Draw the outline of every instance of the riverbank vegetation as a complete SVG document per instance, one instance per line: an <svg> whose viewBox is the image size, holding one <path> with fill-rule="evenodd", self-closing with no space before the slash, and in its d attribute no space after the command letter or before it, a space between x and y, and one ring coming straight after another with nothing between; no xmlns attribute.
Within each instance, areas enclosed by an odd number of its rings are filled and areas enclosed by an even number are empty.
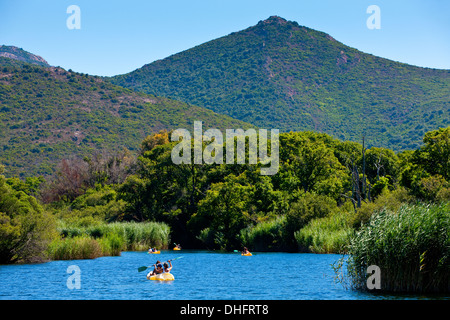
<svg viewBox="0 0 450 320"><path fill-rule="evenodd" d="M169 226L163 223L151 222L146 222L138 223L134 222L94 223L87 225L67 224L61 221L57 229L62 238L55 239L50 245L48 249L49 258L53 260L62 260L85 259L93 258L101 256L119 256L121 251L137 251L148 250L149 246L164 249L168 247L170 230Z"/></svg>
<svg viewBox="0 0 450 320"><path fill-rule="evenodd" d="M422 276L421 284L410 284L416 288L441 288L447 278L442 278L437 285L424 283L426 277L448 271L448 265L450 178L450 127L425 133L423 145L420 149L396 153L388 149L374 147L366 148L364 138L361 143L337 140L326 134L307 132L281 133L279 139L279 172L272 176L260 175L261 164L174 164L170 155L177 142L171 142L171 132L163 131L146 137L136 158L126 151L113 155L95 155L89 158L63 160L56 176L51 178L30 177L25 180L0 176L0 264L45 259L74 259L119 254L121 250L145 250L149 247L168 248L170 243L182 243L184 248L201 248L232 251L246 246L252 251L278 251L328 253L350 253L353 258L351 265L355 279L359 279L366 263L377 263L384 268L383 252L392 252L387 269L407 261L411 262L411 266L393 274L389 288L405 288L401 281L409 282L399 273L408 271L408 277Z"/></svg>
<svg viewBox="0 0 450 320"><path fill-rule="evenodd" d="M352 286L360 290L367 290L367 270L370 265L375 265L379 267L382 278L380 282L381 290L393 292L450 292L450 206L448 202L446 204L434 205L402 205L398 210L394 211L383 209L372 216L368 224L364 225L351 241L349 248L348 271Z"/></svg>

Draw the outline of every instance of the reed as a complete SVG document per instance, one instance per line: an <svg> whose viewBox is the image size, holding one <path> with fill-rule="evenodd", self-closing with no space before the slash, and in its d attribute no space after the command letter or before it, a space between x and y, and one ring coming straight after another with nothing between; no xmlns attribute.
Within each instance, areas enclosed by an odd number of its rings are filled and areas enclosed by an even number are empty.
<svg viewBox="0 0 450 320"><path fill-rule="evenodd" d="M351 226L351 213L338 211L338 212L322 218L311 220L305 227L294 233L295 238L299 247L300 251L306 251L314 253L345 253L350 242L350 240L354 233L354 230Z"/></svg>
<svg viewBox="0 0 450 320"><path fill-rule="evenodd" d="M125 240L126 250L146 250L150 247L155 247L159 249L167 249L170 242L170 227L164 223L154 222L144 222L140 223L132 222L116 222L109 224L105 224L105 229L101 232L104 234L117 234Z"/></svg>
<svg viewBox="0 0 450 320"><path fill-rule="evenodd" d="M167 249L170 242L170 227L164 223L150 222L144 222L140 223L132 222L96 223L89 226L81 225L77 223L70 224L62 221L60 221L58 228L61 237L50 244L48 251L50 259L55 260L90 259L102 256L115 256L120 255L120 252L126 250L148 250L149 247L155 247L159 249Z"/></svg>
<svg viewBox="0 0 450 320"><path fill-rule="evenodd" d="M101 245L94 239L88 237L82 236L77 236L77 237L61 239L53 241L48 248L48 252L50 259L55 260L65 260L88 259L93 259L99 257L103 255Z"/></svg>
<svg viewBox="0 0 450 320"><path fill-rule="evenodd" d="M105 256L119 256L121 252L122 251L126 249L125 240L124 238L117 234L111 233L106 236L102 237L99 241L100 245L102 249L102 254Z"/></svg>
<svg viewBox="0 0 450 320"><path fill-rule="evenodd" d="M368 224L362 227L352 240L348 252L347 273L353 288L366 291L367 269L369 265L377 265L381 271L381 290L389 292L405 292L409 293L450 292L450 203L436 205L405 205L396 211L383 210L373 215Z"/></svg>

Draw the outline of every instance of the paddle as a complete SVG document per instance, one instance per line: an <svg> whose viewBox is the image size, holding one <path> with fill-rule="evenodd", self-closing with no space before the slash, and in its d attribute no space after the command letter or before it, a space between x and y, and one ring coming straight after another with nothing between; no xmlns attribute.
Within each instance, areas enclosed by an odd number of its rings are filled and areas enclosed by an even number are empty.
<svg viewBox="0 0 450 320"><path fill-rule="evenodd" d="M138 268L138 272L141 272L146 270L151 267L153 266L142 266ZM183 258L183 256L182 256L180 257L178 257L170 260L172 261ZM163 261L162 265L164 263ZM168 262L167 260L166 262Z"/></svg>
<svg viewBox="0 0 450 320"><path fill-rule="evenodd" d="M233 250L233 252L237 253L241 253L242 255L242 252L237 250Z"/></svg>

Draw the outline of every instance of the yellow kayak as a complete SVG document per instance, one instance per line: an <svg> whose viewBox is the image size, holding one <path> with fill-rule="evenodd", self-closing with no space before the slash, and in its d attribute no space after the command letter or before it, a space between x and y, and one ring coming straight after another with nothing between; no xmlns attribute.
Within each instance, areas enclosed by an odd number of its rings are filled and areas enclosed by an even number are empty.
<svg viewBox="0 0 450 320"><path fill-rule="evenodd" d="M180 250L182 249L178 248L174 247L173 250Z"/></svg>
<svg viewBox="0 0 450 320"><path fill-rule="evenodd" d="M164 281L171 281L175 280L173 275L170 273L160 273L162 274L152 275L153 276L147 275L147 279L149 280Z"/></svg>
<svg viewBox="0 0 450 320"><path fill-rule="evenodd" d="M243 253L240 254L243 256L252 256L252 253L249 252L245 254Z"/></svg>
<svg viewBox="0 0 450 320"><path fill-rule="evenodd" d="M160 254L160 253L159 249L158 251L152 252L147 252L150 254Z"/></svg>

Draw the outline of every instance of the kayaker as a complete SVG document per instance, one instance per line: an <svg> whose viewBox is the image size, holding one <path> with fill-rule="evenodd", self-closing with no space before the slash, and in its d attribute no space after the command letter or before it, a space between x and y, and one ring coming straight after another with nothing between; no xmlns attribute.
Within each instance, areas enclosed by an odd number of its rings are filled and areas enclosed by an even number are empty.
<svg viewBox="0 0 450 320"><path fill-rule="evenodd" d="M150 272L150 276L153 275L160 274L164 272L163 267L163 266L159 260L152 266L154 266L154 270Z"/></svg>
<svg viewBox="0 0 450 320"><path fill-rule="evenodd" d="M169 273L171 271L172 267L171 260L168 260L168 264L167 262L165 263L164 264L164 270L163 268L164 273ZM170 263L170 268L169 266Z"/></svg>
<svg viewBox="0 0 450 320"><path fill-rule="evenodd" d="M177 244L175 248L180 249L181 249L181 245L179 244Z"/></svg>
<svg viewBox="0 0 450 320"><path fill-rule="evenodd" d="M157 251L156 248L150 248L148 251L152 253Z"/></svg>
<svg viewBox="0 0 450 320"><path fill-rule="evenodd" d="M249 252L249 250L245 247L244 246L242 253L243 254L248 254Z"/></svg>

